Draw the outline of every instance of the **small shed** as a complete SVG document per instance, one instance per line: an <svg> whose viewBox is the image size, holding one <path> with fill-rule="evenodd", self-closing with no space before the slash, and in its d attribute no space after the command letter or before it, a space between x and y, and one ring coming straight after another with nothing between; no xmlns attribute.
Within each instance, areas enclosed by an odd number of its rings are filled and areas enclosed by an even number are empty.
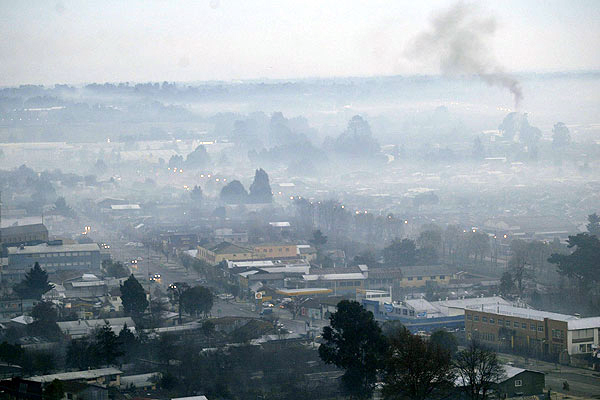
<svg viewBox="0 0 600 400"><path fill-rule="evenodd" d="M545 382L545 375L541 372L504 365L505 372L505 376L496 386L496 390L498 397L503 398L504 395L507 398L522 396L531 396L541 394L544 392Z"/></svg>

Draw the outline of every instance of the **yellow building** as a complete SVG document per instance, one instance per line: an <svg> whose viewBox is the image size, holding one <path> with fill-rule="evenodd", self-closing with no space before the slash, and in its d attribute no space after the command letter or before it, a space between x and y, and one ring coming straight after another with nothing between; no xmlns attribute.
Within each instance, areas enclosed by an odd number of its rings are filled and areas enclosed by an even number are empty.
<svg viewBox="0 0 600 400"><path fill-rule="evenodd" d="M442 266L414 266L410 267L400 267L402 278L400 282L400 287L422 287L428 284L426 282L434 282L440 286L448 285L452 277L452 273Z"/></svg>
<svg viewBox="0 0 600 400"><path fill-rule="evenodd" d="M198 246L197 258L201 259L210 264L217 264L224 260L236 261L270 259L298 258L297 246L294 244L260 244L246 247L224 241L216 245L202 246Z"/></svg>
<svg viewBox="0 0 600 400"><path fill-rule="evenodd" d="M198 258L212 265L217 264L224 260L238 261L245 260L249 260L253 258L254 251L251 249L227 242L222 242L218 244L204 247L202 246L198 246L197 258Z"/></svg>
<svg viewBox="0 0 600 400"><path fill-rule="evenodd" d="M261 244L253 246L254 252L254 259L275 258L275 259L288 258L294 258L298 256L297 251L297 246L294 244Z"/></svg>

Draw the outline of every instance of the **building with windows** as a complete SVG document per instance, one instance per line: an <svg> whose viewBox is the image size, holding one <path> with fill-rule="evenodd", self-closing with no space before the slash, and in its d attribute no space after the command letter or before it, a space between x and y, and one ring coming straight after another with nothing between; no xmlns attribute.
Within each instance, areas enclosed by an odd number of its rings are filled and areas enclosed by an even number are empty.
<svg viewBox="0 0 600 400"><path fill-rule="evenodd" d="M339 269L334 268L324 269L312 269L310 274L301 275L305 288L324 288L331 289L334 295L342 294L346 293L355 296L357 290L365 289L368 272L368 267L364 266Z"/></svg>
<svg viewBox="0 0 600 400"><path fill-rule="evenodd" d="M4 247L17 246L22 244L29 245L33 245L49 241L48 240L48 230L45 225L40 223L41 224L36 224L12 226L1 229L0 240Z"/></svg>
<svg viewBox="0 0 600 400"><path fill-rule="evenodd" d="M210 264L216 264L224 260L231 261L270 260L274 259L276 260L298 258L298 252L297 245L284 243L276 244L261 244L250 246L235 244L224 240L222 243L202 246L198 246L198 251L196 257L201 259Z"/></svg>
<svg viewBox="0 0 600 400"><path fill-rule="evenodd" d="M476 339L487 345L510 350L532 352L539 356L562 357L564 353L573 354L568 342L569 332L569 325L574 321L584 321L588 319L579 319L575 316L548 312L508 305L484 305L465 309L465 331L468 339ZM578 326L588 326L584 323L578 322Z"/></svg>
<svg viewBox="0 0 600 400"><path fill-rule="evenodd" d="M453 274L444 266L408 266L406 267L400 267L402 278L400 284L401 287L421 287L425 286L429 283L433 283L441 285L448 285Z"/></svg>
<svg viewBox="0 0 600 400"><path fill-rule="evenodd" d="M2 272L2 279L11 282L18 282L22 280L27 272L31 269L36 262L45 270L49 273L54 273L62 271L100 272L102 257L99 246L95 243L87 244L62 244L62 241L51 241L53 242L44 243L33 246L8 247L8 264Z"/></svg>

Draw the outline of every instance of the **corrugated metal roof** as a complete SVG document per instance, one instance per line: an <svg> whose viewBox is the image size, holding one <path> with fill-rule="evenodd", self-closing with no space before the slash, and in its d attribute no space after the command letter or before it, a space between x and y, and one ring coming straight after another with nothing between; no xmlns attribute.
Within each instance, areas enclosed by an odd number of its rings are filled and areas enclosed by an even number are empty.
<svg viewBox="0 0 600 400"><path fill-rule="evenodd" d="M105 368L61 373L46 375L38 376L34 376L27 379L37 382L51 382L56 379L63 381L74 380L81 380L96 379L100 377L111 375L119 375L123 372L115 368L109 367L111 368Z"/></svg>

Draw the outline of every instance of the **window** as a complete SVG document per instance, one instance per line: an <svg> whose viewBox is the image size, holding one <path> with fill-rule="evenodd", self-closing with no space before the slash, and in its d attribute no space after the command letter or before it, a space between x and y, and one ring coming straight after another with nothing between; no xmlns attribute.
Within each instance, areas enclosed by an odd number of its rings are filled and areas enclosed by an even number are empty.
<svg viewBox="0 0 600 400"><path fill-rule="evenodd" d="M418 276L417 279L417 280L421 280L424 278L422 276Z"/></svg>
<svg viewBox="0 0 600 400"><path fill-rule="evenodd" d="M521 387L522 385L522 380L515 380L514 383L515 383L515 387Z"/></svg>
<svg viewBox="0 0 600 400"><path fill-rule="evenodd" d="M46 254L40 254L40 258L45 258L46 256Z"/></svg>
<svg viewBox="0 0 600 400"><path fill-rule="evenodd" d="M474 321L479 321L479 316L477 315L474 316Z"/></svg>
<svg viewBox="0 0 600 400"><path fill-rule="evenodd" d="M514 325L513 323L514 328L519 328L519 322L515 321L514 320Z"/></svg>
<svg viewBox="0 0 600 400"><path fill-rule="evenodd" d="M506 320L505 322L505 326L508 327L512 326L511 325L511 321L510 320Z"/></svg>
<svg viewBox="0 0 600 400"><path fill-rule="evenodd" d="M407 277L408 281L412 281L413 279L413 277L408 277L408 279Z"/></svg>
<svg viewBox="0 0 600 400"><path fill-rule="evenodd" d="M445 278L445 275L440 275L439 279L442 280L446 279Z"/></svg>
<svg viewBox="0 0 600 400"><path fill-rule="evenodd" d="M502 319L498 319L498 325L503 325L504 324L504 320Z"/></svg>
<svg viewBox="0 0 600 400"><path fill-rule="evenodd" d="M434 280L437 278L435 276L431 276L430 279L430 280Z"/></svg>
<svg viewBox="0 0 600 400"><path fill-rule="evenodd" d="M482 318L482 322L487 322L487 317L483 316Z"/></svg>
<svg viewBox="0 0 600 400"><path fill-rule="evenodd" d="M536 325L534 324L530 324L530 329L531 331L535 331L536 329Z"/></svg>
<svg viewBox="0 0 600 400"><path fill-rule="evenodd" d="M526 323L522 323L522 329L527 329L527 324Z"/></svg>
<svg viewBox="0 0 600 400"><path fill-rule="evenodd" d="M472 320L472 315L471 314L467 314L467 320Z"/></svg>
<svg viewBox="0 0 600 400"><path fill-rule="evenodd" d="M489 317L491 318L489 318L489 323L492 324L496 323L495 322L494 318Z"/></svg>
<svg viewBox="0 0 600 400"><path fill-rule="evenodd" d="M542 325L538 325L537 329L539 332L543 332L544 331L544 327Z"/></svg>

